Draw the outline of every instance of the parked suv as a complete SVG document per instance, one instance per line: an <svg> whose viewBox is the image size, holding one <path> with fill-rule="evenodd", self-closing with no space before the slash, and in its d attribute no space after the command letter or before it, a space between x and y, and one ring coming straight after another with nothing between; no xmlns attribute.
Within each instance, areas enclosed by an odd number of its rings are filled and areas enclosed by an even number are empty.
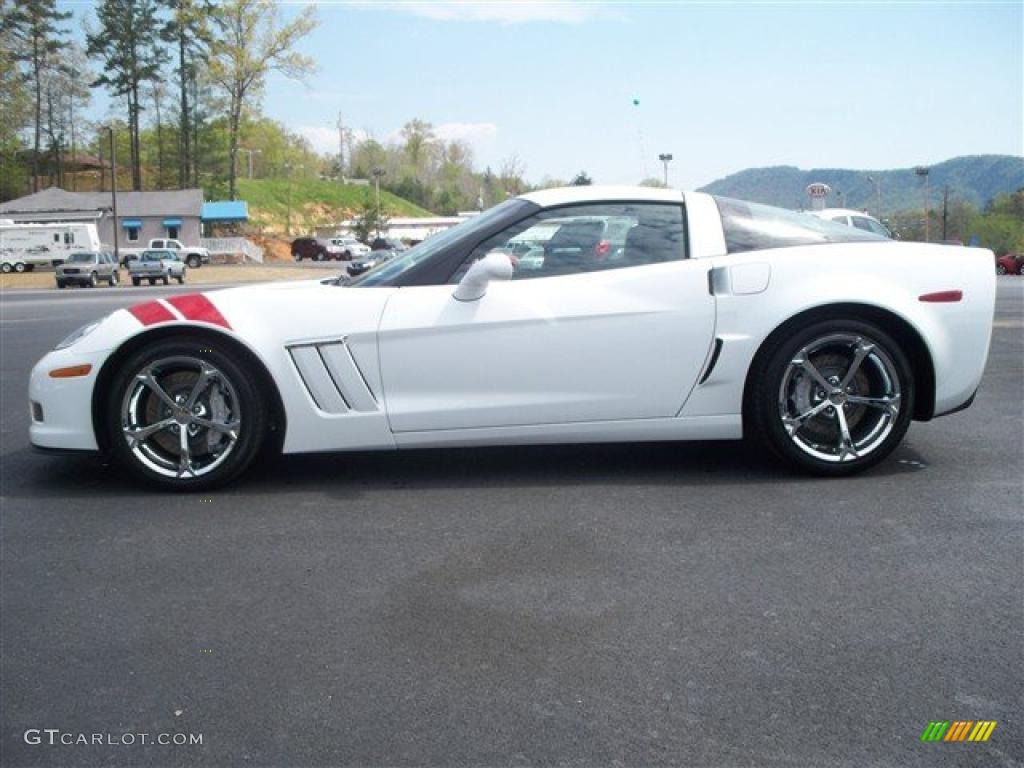
<svg viewBox="0 0 1024 768"><path fill-rule="evenodd" d="M327 245L315 238L309 237L300 237L293 241L291 247L291 253L296 262L305 259L310 259L316 261L321 261L329 257Z"/></svg>
<svg viewBox="0 0 1024 768"><path fill-rule="evenodd" d="M371 251L386 250L398 253L403 252L409 248L399 239L391 237L377 237L371 242L370 247Z"/></svg>
<svg viewBox="0 0 1024 768"><path fill-rule="evenodd" d="M57 266L55 272L56 284L58 288L62 289L69 285L81 285L91 287L96 287L102 279L110 286L117 285L119 278L118 265L112 254L105 252L74 252L61 264Z"/></svg>
<svg viewBox="0 0 1024 768"><path fill-rule="evenodd" d="M331 238L330 242L335 246L341 249L341 259L348 260L364 257L370 254L371 250L368 246L360 242L356 238L349 236L343 236L339 237Z"/></svg>

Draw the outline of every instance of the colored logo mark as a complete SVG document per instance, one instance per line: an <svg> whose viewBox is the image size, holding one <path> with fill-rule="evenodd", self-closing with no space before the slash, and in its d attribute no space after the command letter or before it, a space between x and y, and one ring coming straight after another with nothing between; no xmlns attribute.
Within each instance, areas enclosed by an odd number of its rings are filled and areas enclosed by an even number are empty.
<svg viewBox="0 0 1024 768"><path fill-rule="evenodd" d="M926 728L921 736L921 742L961 742L965 741L976 742L983 742L988 740L998 722L996 721L931 721Z"/></svg>

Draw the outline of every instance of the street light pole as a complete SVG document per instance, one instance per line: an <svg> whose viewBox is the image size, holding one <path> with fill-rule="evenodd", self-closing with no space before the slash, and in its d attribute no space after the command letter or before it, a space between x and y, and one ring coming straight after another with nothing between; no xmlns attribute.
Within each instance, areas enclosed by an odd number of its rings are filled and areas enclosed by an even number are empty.
<svg viewBox="0 0 1024 768"><path fill-rule="evenodd" d="M924 182L924 206L925 228L925 242L930 242L930 218L929 211L930 201L929 178L930 169L925 166L916 166L915 171L916 175L922 178Z"/></svg>
<svg viewBox="0 0 1024 768"><path fill-rule="evenodd" d="M665 187L668 188L668 165L673 159L673 155L670 153L663 153L658 156L660 161L663 163L663 182Z"/></svg>
<svg viewBox="0 0 1024 768"><path fill-rule="evenodd" d="M303 170L303 165L293 166L289 163L285 163L285 167L288 171L287 199L286 220L286 233L289 237L291 233L291 218L292 196L292 170Z"/></svg>
<svg viewBox="0 0 1024 768"><path fill-rule="evenodd" d="M116 164L116 158L113 126L107 126L107 130L109 134L109 146L110 152L111 174L112 207L113 223L113 234L114 256L116 263L120 264L119 251L118 226L117 201L117 187Z"/></svg>
<svg viewBox="0 0 1024 768"><path fill-rule="evenodd" d="M253 154L260 154L262 150L256 149L249 149L242 147L237 147L236 150L240 152L245 152L247 155L247 160L248 178L252 180L254 173Z"/></svg>

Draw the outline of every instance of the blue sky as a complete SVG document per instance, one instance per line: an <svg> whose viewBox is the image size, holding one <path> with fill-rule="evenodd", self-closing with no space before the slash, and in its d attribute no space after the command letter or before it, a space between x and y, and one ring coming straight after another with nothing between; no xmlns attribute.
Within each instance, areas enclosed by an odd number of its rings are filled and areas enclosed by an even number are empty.
<svg viewBox="0 0 1024 768"><path fill-rule="evenodd" d="M309 138L322 151L334 151L337 133L333 127L339 108L348 124L386 141L412 116L431 121L444 136L467 138L480 165L496 167L515 153L531 179L567 178L584 168L599 182L630 183L661 173L657 153L672 152L671 183L689 189L747 167L784 164L872 169L934 163L961 154L1024 153L1024 4L1017 2L700 3L503 3L318 3L319 27L301 47L318 62L318 72L303 84L272 76L263 101L266 113Z"/></svg>

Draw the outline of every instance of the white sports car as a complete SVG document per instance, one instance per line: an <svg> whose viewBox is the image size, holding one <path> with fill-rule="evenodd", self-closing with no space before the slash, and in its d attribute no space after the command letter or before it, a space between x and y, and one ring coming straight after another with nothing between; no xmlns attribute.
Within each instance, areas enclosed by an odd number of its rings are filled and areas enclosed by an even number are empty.
<svg viewBox="0 0 1024 768"><path fill-rule="evenodd" d="M703 194L641 188L580 187L538 191L505 202L358 277L237 288L154 300L112 314L74 333L40 361L30 375L31 442L42 448L108 451L138 477L169 489L209 488L238 476L264 447L299 452L510 444L754 438L799 468L826 475L844 475L878 463L901 441L912 419L926 420L967 407L975 396L988 354L995 299L993 256L988 250L898 242L807 215ZM512 242L538 243L544 251L528 269L518 270Z"/></svg>

